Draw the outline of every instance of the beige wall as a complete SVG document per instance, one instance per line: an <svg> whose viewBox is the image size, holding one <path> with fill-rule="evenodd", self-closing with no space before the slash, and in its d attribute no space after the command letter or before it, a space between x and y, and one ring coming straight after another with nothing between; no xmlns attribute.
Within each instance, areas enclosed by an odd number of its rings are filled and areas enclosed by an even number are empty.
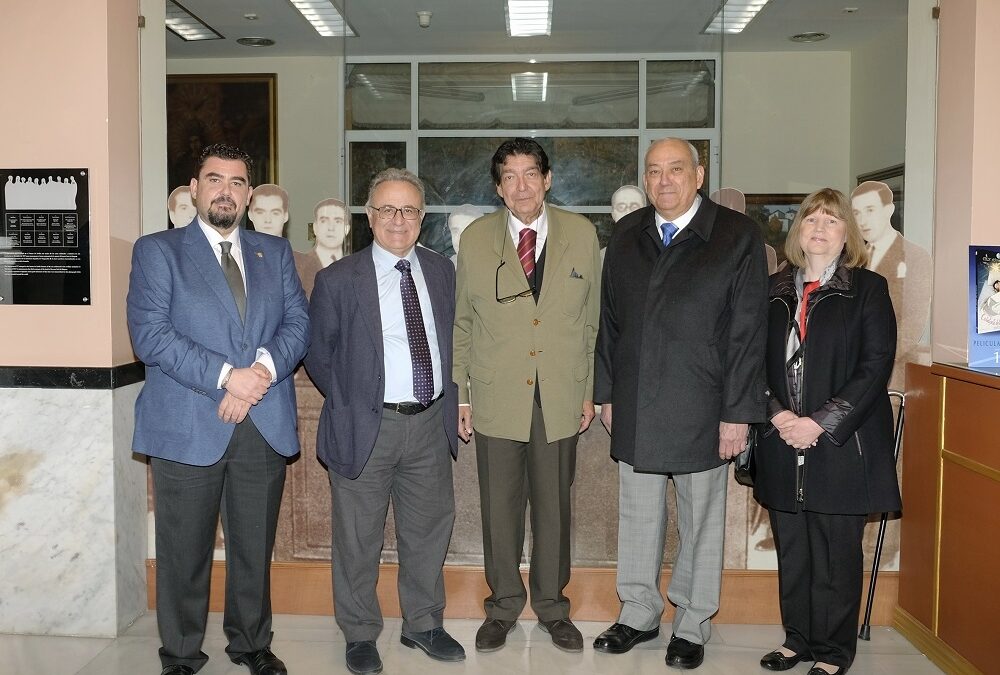
<svg viewBox="0 0 1000 675"><path fill-rule="evenodd" d="M90 170L91 306L0 306L0 365L105 367L134 361L123 317L131 244L139 233L138 136L137 3L127 1L83 0L61 3L55 15L49 3L5 3L0 31L0 91L17 94L6 98L0 134L4 168L86 168ZM43 49L38 43L39 35L45 36Z"/></svg>
<svg viewBox="0 0 1000 675"><path fill-rule="evenodd" d="M721 186L738 188L746 193L807 193L819 187L830 186L842 189L849 187L851 159L849 139L851 131L851 58L848 52L725 52L723 58L721 174ZM834 94L825 96L818 90L819 73L826 90Z"/></svg>
<svg viewBox="0 0 1000 675"><path fill-rule="evenodd" d="M343 59L338 57L299 57L265 58L260 57L240 59L167 59L167 74L238 73L276 73L278 181L290 194L289 238L294 249L306 250L311 246L307 240L306 227L313 217L313 206L322 199L329 197L344 198L342 160L342 103ZM165 223L165 195L161 222Z"/></svg>

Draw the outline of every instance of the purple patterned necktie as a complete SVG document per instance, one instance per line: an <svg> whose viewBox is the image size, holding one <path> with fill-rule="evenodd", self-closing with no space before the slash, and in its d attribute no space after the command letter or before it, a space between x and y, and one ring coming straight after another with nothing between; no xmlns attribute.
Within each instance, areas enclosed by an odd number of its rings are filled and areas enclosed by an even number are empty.
<svg viewBox="0 0 1000 675"><path fill-rule="evenodd" d="M413 370L413 390L416 400L424 405L429 405L433 397L434 385L432 362L416 287L412 277L409 260L398 260L395 268L401 272L400 288L403 305L405 323Z"/></svg>

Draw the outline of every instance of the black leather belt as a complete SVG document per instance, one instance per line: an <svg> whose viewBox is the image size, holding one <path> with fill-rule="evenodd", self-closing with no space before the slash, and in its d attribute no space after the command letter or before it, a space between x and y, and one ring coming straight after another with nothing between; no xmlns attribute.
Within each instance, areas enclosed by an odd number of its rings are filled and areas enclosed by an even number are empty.
<svg viewBox="0 0 1000 675"><path fill-rule="evenodd" d="M442 394L432 400L427 406L417 402L405 402L393 403L385 402L383 405L385 409L389 409L400 414L407 415L413 415L421 413L427 410L444 395Z"/></svg>

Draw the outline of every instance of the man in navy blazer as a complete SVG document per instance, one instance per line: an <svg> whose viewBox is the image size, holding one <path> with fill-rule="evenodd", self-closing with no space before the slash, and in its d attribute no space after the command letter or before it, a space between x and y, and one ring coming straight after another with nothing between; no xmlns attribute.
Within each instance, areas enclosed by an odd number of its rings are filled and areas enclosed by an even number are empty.
<svg viewBox="0 0 1000 675"><path fill-rule="evenodd" d="M455 269L449 259L416 244L424 211L424 188L414 173L400 169L387 169L373 178L366 207L375 243L359 252L336 261L317 274L310 302L313 346L305 360L309 375L326 398L318 427L317 454L329 469L333 504L333 578L336 621L346 637L346 664L353 673L379 673L383 666L374 642L384 626L376 591L387 507L393 502L399 558L399 594L403 619L401 643L442 661L464 660L464 650L442 627L445 599L442 569L455 517L451 462L457 451L457 389L452 380L452 328L455 311Z"/></svg>
<svg viewBox="0 0 1000 675"><path fill-rule="evenodd" d="M224 626L231 661L247 665L254 675L286 675L285 665L270 651L271 629L269 571L287 458L299 453L292 372L307 351L309 335L307 306L288 241L239 227L251 194L251 158L239 149L219 144L205 148L189 187L198 215L188 226L141 237L134 245L127 311L134 352L145 364L145 384L137 400L133 450L150 457L155 497L157 576L157 616L162 645L160 652L163 675L188 675L200 669L208 658L201 650L206 625L212 556L220 507L226 542L227 578Z"/></svg>

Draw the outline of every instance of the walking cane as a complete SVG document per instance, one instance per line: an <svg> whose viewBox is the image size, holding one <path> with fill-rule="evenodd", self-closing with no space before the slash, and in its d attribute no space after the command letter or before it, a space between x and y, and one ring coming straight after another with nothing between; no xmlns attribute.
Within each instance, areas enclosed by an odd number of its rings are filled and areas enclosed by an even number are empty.
<svg viewBox="0 0 1000 675"><path fill-rule="evenodd" d="M881 517L874 555L873 564L864 619L858 637L866 641L870 641L870 621L875 595L875 591L883 543L887 525L888 513L883 513ZM897 391L889 391L890 398L897 398L899 402L899 410L894 432L894 465L898 460L901 446L904 423L905 394Z"/></svg>

